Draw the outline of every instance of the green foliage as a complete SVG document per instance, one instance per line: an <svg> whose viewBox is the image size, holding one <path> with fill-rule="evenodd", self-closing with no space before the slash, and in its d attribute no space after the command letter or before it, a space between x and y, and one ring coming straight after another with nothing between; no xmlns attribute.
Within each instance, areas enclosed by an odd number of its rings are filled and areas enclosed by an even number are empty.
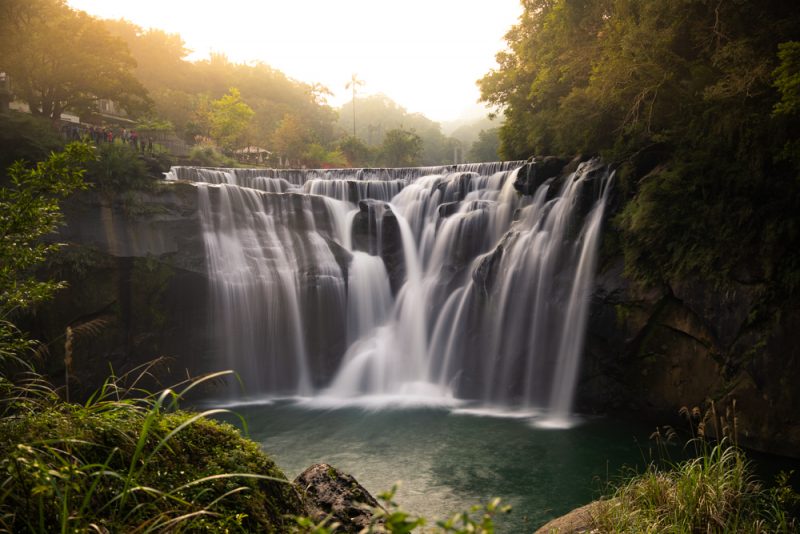
<svg viewBox="0 0 800 534"><path fill-rule="evenodd" d="M15 1L4 2L0 25L0 69L11 75L14 95L29 104L32 112L57 121L63 111L87 112L93 109L98 98L112 99L130 111L146 109L149 104L145 90L132 73L135 63L123 41L110 35L101 22L83 12L73 10L59 0L36 0L32 2Z"/></svg>
<svg viewBox="0 0 800 534"><path fill-rule="evenodd" d="M281 72L263 63L235 64L222 54L213 54L208 60L192 62L186 60L188 52L180 36L153 29L145 30L127 21L103 21L110 32L125 41L137 63L136 75L148 91L153 101L156 116L173 124L178 135L191 143L196 136L207 137L212 136L212 101L223 98L232 86L240 91L240 100L254 112L247 128L247 143L278 152L271 144L274 134L284 116L291 113L301 125L313 134L295 157L304 153L307 144L316 143L329 149L335 140L334 125L337 115L325 102L326 88L316 84L304 84L291 79ZM220 143L227 149L227 143Z"/></svg>
<svg viewBox="0 0 800 534"><path fill-rule="evenodd" d="M304 153L307 146L312 142L312 132L295 113L287 113L281 120L272 135L271 146L279 153L291 161L298 161Z"/></svg>
<svg viewBox="0 0 800 534"><path fill-rule="evenodd" d="M454 515L448 519L435 521L435 528L423 530L433 534L494 534L495 530L494 519L498 514L508 514L511 510L511 506L501 506L499 498L495 498L484 506L477 505L472 507L468 510ZM413 532L419 527L423 527L429 522L426 518L414 516L401 508L394 499L398 488L396 484L390 490L380 494L378 498L382 505L371 509L370 525L361 532L365 534L407 534ZM329 518L317 523L306 517L299 517L295 519L297 526L295 531L305 534L331 534L338 531L339 524L334 522Z"/></svg>
<svg viewBox="0 0 800 534"><path fill-rule="evenodd" d="M207 167L234 167L236 162L223 154L213 146L209 146L197 145L191 149L188 163L192 165Z"/></svg>
<svg viewBox="0 0 800 534"><path fill-rule="evenodd" d="M207 419L221 411L189 413L176 410L180 398L203 381L217 378L217 374L179 385L179 391L166 390L157 394L122 387L126 377L136 384L144 375L112 378L83 406L62 403L46 384L37 379L12 389L2 400L3 416L0 420L0 486L0 529L11 532L89 531L266 532L285 532L286 514L296 515L302 510L299 498L278 468L260 450L257 444L242 438L234 427Z"/></svg>
<svg viewBox="0 0 800 534"><path fill-rule="evenodd" d="M388 491L378 495L378 499L383 502L383 506L373 510L373 515L371 519L370 532L385 532L397 534L405 534L413 531L416 527L424 525L426 522L424 518L414 517L407 512L401 509L394 499L398 487L395 485Z"/></svg>
<svg viewBox="0 0 800 534"><path fill-rule="evenodd" d="M594 519L597 532L642 533L700 532L795 532L796 524L787 514L779 496L787 499L792 493L785 483L771 490L765 490L753 477L750 465L743 452L725 441L708 449L698 458L672 465L665 469L651 465L644 473L619 486L610 498L601 502Z"/></svg>
<svg viewBox="0 0 800 534"><path fill-rule="evenodd" d="M499 121L493 116L487 115L479 118L463 119L450 124L449 127L453 129L450 134L451 138L460 142L465 149L469 149L479 138L480 132L491 130L499 130Z"/></svg>
<svg viewBox="0 0 800 534"><path fill-rule="evenodd" d="M211 112L210 116L211 128L210 133L220 146L229 151L241 147L250 123L255 113L242 99L239 89L234 87L219 99L211 102Z"/></svg>
<svg viewBox="0 0 800 534"><path fill-rule="evenodd" d="M382 143L380 151L379 161L384 165L395 167L406 167L418 165L422 149L422 140L416 133L401 129L394 129L387 132Z"/></svg>
<svg viewBox="0 0 800 534"><path fill-rule="evenodd" d="M186 85L190 69L190 64L184 60L190 52L186 47L180 35L167 33L161 30L152 28L146 30L124 19L103 20L102 23L109 33L123 40L126 44L136 62L135 74L138 80L147 88L149 92L158 94L160 86L165 84L174 87L182 87ZM154 98L157 104L160 103L158 98Z"/></svg>
<svg viewBox="0 0 800 534"><path fill-rule="evenodd" d="M0 360L18 353L25 345L17 329L9 322L16 313L50 297L62 285L58 282L37 280L34 270L42 265L49 255L59 248L59 244L46 242L41 239L56 229L63 219L58 204L74 191L88 187L83 178L83 165L93 157L92 148L82 143L71 143L61 152L51 154L49 158L30 168L20 161L8 168L9 184L0 189Z"/></svg>
<svg viewBox="0 0 800 534"><path fill-rule="evenodd" d="M21 160L32 162L44 160L53 151L61 150L64 145L64 141L53 128L50 121L27 114L10 111L4 113L0 112L0 174L0 184L4 183L3 178L7 169L14 161Z"/></svg>
<svg viewBox="0 0 800 534"><path fill-rule="evenodd" d="M130 190L147 188L152 181L148 175L148 171L144 161L134 147L126 144L114 143L104 143L97 147L97 157L87 165L86 180L94 184L97 190L108 199L114 196Z"/></svg>
<svg viewBox="0 0 800 534"><path fill-rule="evenodd" d="M468 153L468 159L473 162L488 162L497 161L499 157L500 140L499 139L499 127L487 130L481 130L476 141L471 146Z"/></svg>
<svg viewBox="0 0 800 534"><path fill-rule="evenodd" d="M743 172L741 162L727 159L724 149L706 152L706 158L688 156L682 161L678 157L671 165L661 167L639 181L637 192L614 221L624 232L623 250L626 258L626 272L635 279L655 283L696 276L721 289L734 280L767 282L778 296L788 296L799 290L800 257L793 245L800 237L800 188L791 172L754 178L758 170Z"/></svg>
<svg viewBox="0 0 800 534"><path fill-rule="evenodd" d="M372 149L380 149L382 142L390 131L396 129L412 131L421 138L421 149L417 164L426 165L438 165L452 163L453 152L452 141L443 134L439 124L418 113L411 113L383 94L377 94L355 99L356 113L356 138ZM348 132L348 136L352 136L352 121L353 101L344 104L340 110L338 126L343 131Z"/></svg>
<svg viewBox="0 0 800 534"><path fill-rule="evenodd" d="M506 120L500 131L502 156L523 159L533 154L599 153L625 170L618 182L625 208L616 221L628 273L640 281L661 282L692 275L720 287L739 281L766 283L775 299L791 298L800 287L800 151L798 103L800 12L779 1L702 2L638 2L627 0L592 0L581 2L535 0L527 3L519 23L507 33L509 51L498 54L499 67L480 80L483 99L503 110Z"/></svg>
<svg viewBox="0 0 800 534"><path fill-rule="evenodd" d="M773 74L775 80L774 84L780 94L781 98L774 108L774 114L797 115L800 111L800 42L796 41L780 43L779 47L778 58L780 62Z"/></svg>
<svg viewBox="0 0 800 534"><path fill-rule="evenodd" d="M348 164L345 156L338 150L330 151L318 143L310 143L307 147L301 159L309 166L319 168L344 167Z"/></svg>
<svg viewBox="0 0 800 534"><path fill-rule="evenodd" d="M169 121L164 119L160 119L156 117L146 117L138 119L135 130L139 131L144 130L150 132L170 132L174 130L174 125Z"/></svg>
<svg viewBox="0 0 800 534"><path fill-rule="evenodd" d="M372 160L372 152L366 144L356 137L349 136L344 138L339 141L339 150L347 161L347 165L351 167L361 167L370 165Z"/></svg>
<svg viewBox="0 0 800 534"><path fill-rule="evenodd" d="M511 507L506 505L501 505L500 498L494 498L487 504L483 506L475 505L468 511L457 514L447 520L441 521L437 521L437 525L443 533L462 534L474 533L491 534L495 533L494 518L499 514L506 514L511 512Z"/></svg>
<svg viewBox="0 0 800 534"><path fill-rule="evenodd" d="M655 431L651 437L655 439L663 458L650 463L644 473L636 474L615 487L610 497L599 502L593 513L593 525L598 533L614 532L627 533L718 532L768 532L783 533L796 532L797 520L790 514L800 498L788 485L788 475L781 473L774 488L766 489L755 479L750 463L738 445L736 405L735 400L724 414L718 413L713 401L704 412L698 407L680 409L690 427L692 438L684 449L694 450L694 458L677 463L669 460L668 444L678 435L669 425Z"/></svg>

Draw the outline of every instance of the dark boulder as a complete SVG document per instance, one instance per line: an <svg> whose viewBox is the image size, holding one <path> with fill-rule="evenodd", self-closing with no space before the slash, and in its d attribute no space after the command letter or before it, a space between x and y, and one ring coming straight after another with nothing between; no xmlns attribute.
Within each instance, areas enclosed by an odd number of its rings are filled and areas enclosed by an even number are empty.
<svg viewBox="0 0 800 534"><path fill-rule="evenodd" d="M370 253L371 254L377 254L379 250L379 237L377 231L378 224L382 222L383 213L390 208L385 202L371 199L366 199L359 202L359 211L355 216L352 226L352 239L353 249Z"/></svg>
<svg viewBox="0 0 800 534"><path fill-rule="evenodd" d="M519 169L514 184L514 188L523 195L531 195L546 181L551 178L558 176L567 164L566 160L551 156L539 159L535 159L531 162L525 164Z"/></svg>
<svg viewBox="0 0 800 534"><path fill-rule="evenodd" d="M402 239L399 223L389 204L369 199L359 202L359 211L354 218L352 228L352 241L354 249L380 256L384 261L390 280L392 291L396 294L405 280L405 264Z"/></svg>
<svg viewBox="0 0 800 534"><path fill-rule="evenodd" d="M390 208L383 214L382 236L381 234L382 245L380 254L383 260L389 275L392 292L396 294L405 281L406 276L405 263L405 258L400 227L396 216Z"/></svg>
<svg viewBox="0 0 800 534"><path fill-rule="evenodd" d="M442 218L446 218L458 212L461 203L458 201L451 202L447 202L439 205L438 210L439 216Z"/></svg>
<svg viewBox="0 0 800 534"><path fill-rule="evenodd" d="M339 524L337 532L357 533L370 526L373 516L371 509L381 507L373 496L351 476L328 464L322 463L310 466L293 481L303 500L309 517L318 522L330 517L330 523L335 522Z"/></svg>

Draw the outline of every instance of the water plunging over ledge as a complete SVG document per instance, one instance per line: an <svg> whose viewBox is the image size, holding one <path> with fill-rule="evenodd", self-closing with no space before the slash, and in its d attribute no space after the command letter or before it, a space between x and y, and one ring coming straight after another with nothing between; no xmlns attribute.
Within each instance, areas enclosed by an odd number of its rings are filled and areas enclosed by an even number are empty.
<svg viewBox="0 0 800 534"><path fill-rule="evenodd" d="M583 347L601 225L610 178L607 168L595 160L584 162L571 174L547 180L530 196L518 194L513 185L523 161L424 168L307 170L173 168L167 177L196 183L213 302L211 308L220 367L235 369L244 381L247 396L299 396L321 406L435 404L543 415L542 425L568 426Z"/></svg>

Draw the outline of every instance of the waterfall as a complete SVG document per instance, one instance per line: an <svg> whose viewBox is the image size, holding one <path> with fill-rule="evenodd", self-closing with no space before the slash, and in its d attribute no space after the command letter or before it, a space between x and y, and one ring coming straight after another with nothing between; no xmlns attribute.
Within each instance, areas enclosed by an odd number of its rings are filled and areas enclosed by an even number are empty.
<svg viewBox="0 0 800 534"><path fill-rule="evenodd" d="M336 244L331 212L322 198L296 194L273 194L225 184L213 186L198 184L199 208L211 287L211 322L218 343L219 361L240 374L250 390L292 394L311 394L313 390L309 350L314 346L334 341L338 330L337 319L343 316L346 304L345 273L340 262L349 261L349 254Z"/></svg>
<svg viewBox="0 0 800 534"><path fill-rule="evenodd" d="M360 402L364 399L455 403L466 400L483 407L542 412L553 427L568 423L579 373L598 246L610 176L599 160L582 162L573 173L545 180L532 195L519 195L513 186L523 162L398 169L303 170L173 168L166 178L196 183L211 289L211 322L219 343L215 349L219 363L240 372L248 393L310 396L329 402Z"/></svg>

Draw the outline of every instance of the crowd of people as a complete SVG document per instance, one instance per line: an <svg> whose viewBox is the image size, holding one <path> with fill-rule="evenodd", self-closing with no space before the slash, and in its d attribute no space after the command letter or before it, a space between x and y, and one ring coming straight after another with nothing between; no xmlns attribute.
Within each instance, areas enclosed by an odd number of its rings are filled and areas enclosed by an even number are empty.
<svg viewBox="0 0 800 534"><path fill-rule="evenodd" d="M152 153L154 149L152 137L142 138L136 130L124 128L114 128L107 126L100 126L72 123L67 123L62 126L62 133L68 140L76 140L87 139L96 145L103 143L110 143L119 142L129 145L142 153Z"/></svg>

